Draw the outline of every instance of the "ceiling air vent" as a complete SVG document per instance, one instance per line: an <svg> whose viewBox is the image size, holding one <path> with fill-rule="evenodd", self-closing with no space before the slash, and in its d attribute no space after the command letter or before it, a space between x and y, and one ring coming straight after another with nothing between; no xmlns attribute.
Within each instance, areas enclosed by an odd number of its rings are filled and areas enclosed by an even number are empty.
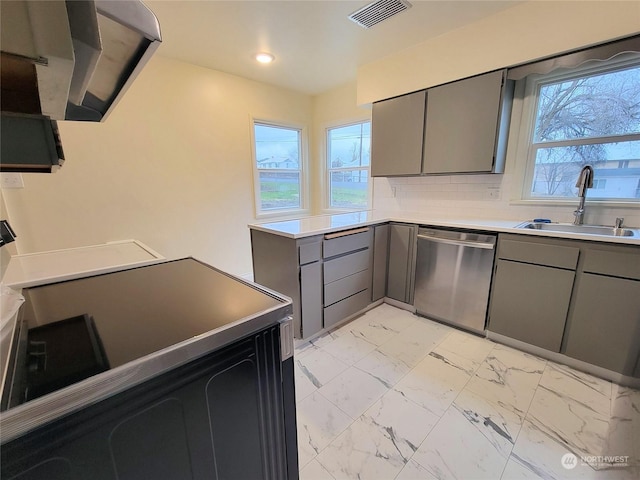
<svg viewBox="0 0 640 480"><path fill-rule="evenodd" d="M378 0L367 5L349 15L349 19L361 26L365 28L369 28L401 12L408 9L412 6L407 0Z"/></svg>

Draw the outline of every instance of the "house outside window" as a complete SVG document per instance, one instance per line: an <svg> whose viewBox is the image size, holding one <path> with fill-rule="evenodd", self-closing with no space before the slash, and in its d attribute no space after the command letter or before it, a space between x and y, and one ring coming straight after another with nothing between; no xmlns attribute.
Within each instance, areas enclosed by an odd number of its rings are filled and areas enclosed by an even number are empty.
<svg viewBox="0 0 640 480"><path fill-rule="evenodd" d="M306 192L303 147L303 128L273 124L266 122L254 121L253 125L254 143L254 175L256 207L256 216L263 216L271 214L281 214L298 212L306 208Z"/></svg>
<svg viewBox="0 0 640 480"><path fill-rule="evenodd" d="M582 167L590 164L594 169L595 184L588 195L591 200L634 202L640 201L638 186L640 179L640 61L632 60L561 74L551 74L527 80L526 95L529 107L524 110L531 115L528 139L528 158L523 195L525 199L573 199L577 196L576 180Z"/></svg>
<svg viewBox="0 0 640 480"><path fill-rule="evenodd" d="M367 121L333 127L327 129L326 143L327 199L326 203L328 208L332 210L361 210L369 208L370 198L370 150L371 124L368 120Z"/></svg>

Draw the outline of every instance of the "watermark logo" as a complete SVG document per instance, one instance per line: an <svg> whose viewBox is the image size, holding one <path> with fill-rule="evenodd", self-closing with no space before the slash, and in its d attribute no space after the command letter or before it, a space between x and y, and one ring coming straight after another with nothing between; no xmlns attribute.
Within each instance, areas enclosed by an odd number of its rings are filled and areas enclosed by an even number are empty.
<svg viewBox="0 0 640 480"><path fill-rule="evenodd" d="M569 469L574 469L577 465L577 458L574 454L570 453L567 453L562 456L561 461L562 466L566 469L571 470Z"/></svg>
<svg viewBox="0 0 640 480"><path fill-rule="evenodd" d="M629 465L629 456L612 455L600 456L589 455L587 456L580 456L580 465L589 465L592 467L625 467ZM561 458L561 464L565 469L570 470L576 468L578 465L578 457L572 453L566 453Z"/></svg>

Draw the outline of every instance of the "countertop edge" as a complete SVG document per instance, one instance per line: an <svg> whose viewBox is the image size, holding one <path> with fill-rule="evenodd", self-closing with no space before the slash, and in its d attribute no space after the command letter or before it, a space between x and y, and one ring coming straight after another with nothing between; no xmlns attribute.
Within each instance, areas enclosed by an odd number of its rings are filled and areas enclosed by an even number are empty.
<svg viewBox="0 0 640 480"><path fill-rule="evenodd" d="M338 225L303 230L298 232L293 232L273 227L276 222L265 224L248 224L249 229L265 232L293 239L298 239L356 228L392 222L438 227L456 228L492 232L567 239L640 246L640 239L625 237L618 237L588 234L581 234L565 232L555 232L516 228L523 221L505 220L447 220L422 217L414 215L391 214L393 213L378 214L371 212L372 218ZM310 217L305 217L306 219L328 217L325 215Z"/></svg>

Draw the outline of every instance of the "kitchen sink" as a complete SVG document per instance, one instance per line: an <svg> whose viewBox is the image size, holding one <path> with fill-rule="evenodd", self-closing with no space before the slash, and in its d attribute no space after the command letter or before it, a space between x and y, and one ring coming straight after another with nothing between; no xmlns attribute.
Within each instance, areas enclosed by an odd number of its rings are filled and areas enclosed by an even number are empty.
<svg viewBox="0 0 640 480"><path fill-rule="evenodd" d="M539 230L543 231L572 233L611 236L636 237L640 237L640 229L626 228L625 227L617 228L611 226L591 225L576 225L568 223L548 223L527 221L516 226L516 228Z"/></svg>

